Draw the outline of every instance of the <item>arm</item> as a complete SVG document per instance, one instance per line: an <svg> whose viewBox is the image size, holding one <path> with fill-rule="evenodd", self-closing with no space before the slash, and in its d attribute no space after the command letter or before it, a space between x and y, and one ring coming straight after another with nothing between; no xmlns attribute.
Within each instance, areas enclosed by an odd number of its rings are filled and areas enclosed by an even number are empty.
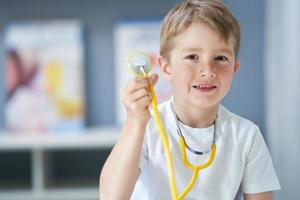
<svg viewBox="0 0 300 200"><path fill-rule="evenodd" d="M265 192L261 193L249 194L244 194L244 200L272 200L272 192Z"/></svg>
<svg viewBox="0 0 300 200"><path fill-rule="evenodd" d="M140 172L139 169L139 164L146 126L147 123L150 118L150 114L148 107L152 101L148 91L149 81L145 78L137 77L127 83L122 92L121 97L127 111L127 118L121 133L120 137L109 156L104 165L100 177L100 182L99 187L101 200L109 200L130 199L132 193ZM153 83L157 81L157 75L155 75L150 78Z"/></svg>

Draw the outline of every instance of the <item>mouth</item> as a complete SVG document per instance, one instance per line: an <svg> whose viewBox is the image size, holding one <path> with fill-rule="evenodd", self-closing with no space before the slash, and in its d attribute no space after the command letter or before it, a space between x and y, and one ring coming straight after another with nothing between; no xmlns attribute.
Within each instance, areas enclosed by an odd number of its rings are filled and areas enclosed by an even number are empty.
<svg viewBox="0 0 300 200"><path fill-rule="evenodd" d="M201 84L193 85L192 87L197 90L203 92L208 92L212 91L217 88L217 86L213 84L205 83L206 84Z"/></svg>

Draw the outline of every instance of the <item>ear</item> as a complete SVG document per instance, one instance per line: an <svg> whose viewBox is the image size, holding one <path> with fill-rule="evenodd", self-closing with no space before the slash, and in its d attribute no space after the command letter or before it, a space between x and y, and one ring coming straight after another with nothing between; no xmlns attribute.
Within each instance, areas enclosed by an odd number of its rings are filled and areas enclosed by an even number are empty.
<svg viewBox="0 0 300 200"><path fill-rule="evenodd" d="M159 56L158 61L159 66L161 71L163 75L166 80L171 80L171 70L170 65L168 61L169 60L161 56Z"/></svg>
<svg viewBox="0 0 300 200"><path fill-rule="evenodd" d="M240 67L240 60L237 59L235 62L234 67L234 74L237 72Z"/></svg>

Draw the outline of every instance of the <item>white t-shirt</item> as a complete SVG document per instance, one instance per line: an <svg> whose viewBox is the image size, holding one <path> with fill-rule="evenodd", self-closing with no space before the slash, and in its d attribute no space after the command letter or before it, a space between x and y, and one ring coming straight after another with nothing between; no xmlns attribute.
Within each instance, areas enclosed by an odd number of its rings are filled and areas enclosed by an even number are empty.
<svg viewBox="0 0 300 200"><path fill-rule="evenodd" d="M276 174L274 170L270 155L259 128L253 123L230 112L222 106L220 107L216 124L216 155L212 165L205 169L200 171L194 186L184 200L228 200L239 199L240 194L245 193L257 193L276 190L280 190L280 185ZM141 173L136 185L131 199L142 200L172 200L171 196L166 159L162 143L154 119L150 119L147 126L144 141L140 163ZM171 108L171 100L170 100L159 105L159 112L167 133L173 160L177 189L180 194L191 179L192 171L185 167L181 159L176 124ZM196 150L203 151L209 150L211 146L213 138L214 126L206 128L192 128L180 122L181 129L187 143L190 147ZM209 153L204 155L196 155L187 150L187 156L190 163L197 165L205 162L209 158Z"/></svg>

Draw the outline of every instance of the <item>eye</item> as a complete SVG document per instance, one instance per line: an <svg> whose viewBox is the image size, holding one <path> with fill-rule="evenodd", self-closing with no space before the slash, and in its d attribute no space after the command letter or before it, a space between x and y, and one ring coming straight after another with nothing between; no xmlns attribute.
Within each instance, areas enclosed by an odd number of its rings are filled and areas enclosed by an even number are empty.
<svg viewBox="0 0 300 200"><path fill-rule="evenodd" d="M199 58L197 55L193 54L186 56L185 59L190 60L198 60Z"/></svg>
<svg viewBox="0 0 300 200"><path fill-rule="evenodd" d="M218 56L214 59L217 61L220 61L225 62L223 61L228 61L228 58L225 56Z"/></svg>

